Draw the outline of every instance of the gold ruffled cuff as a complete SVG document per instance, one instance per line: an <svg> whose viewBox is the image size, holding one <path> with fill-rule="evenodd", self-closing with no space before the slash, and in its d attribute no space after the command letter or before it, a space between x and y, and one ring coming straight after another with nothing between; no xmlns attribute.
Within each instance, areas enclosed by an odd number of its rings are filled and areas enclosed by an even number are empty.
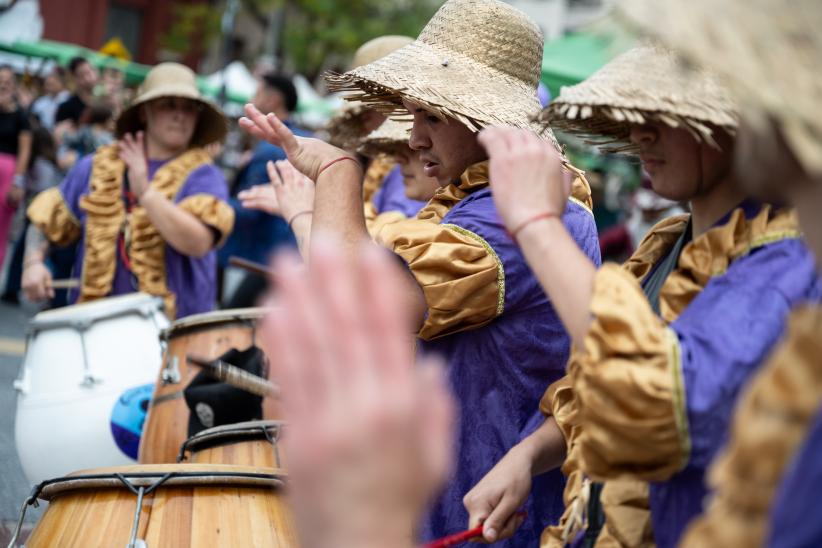
<svg viewBox="0 0 822 548"><path fill-rule="evenodd" d="M423 291L429 314L417 336L427 340L483 326L502 313L505 294L504 272L502 262L488 243L478 235L455 225L442 225L411 219L384 225L375 236L376 241L396 253L404 260Z"/></svg>
<svg viewBox="0 0 822 548"><path fill-rule="evenodd" d="M679 350L678 338L651 309L637 281L632 275L615 265L605 265L596 274L591 305L593 321L584 342L584 351L575 352L571 359L575 366L569 367L579 403L580 422L584 425L578 440L582 469L595 480L601 481L626 475L649 481L663 481L686 465L690 449Z"/></svg>
<svg viewBox="0 0 822 548"><path fill-rule="evenodd" d="M403 221L407 219L402 213L395 211L390 211L378 215L371 219L366 219L366 227L368 231L372 236L379 233L387 225Z"/></svg>
<svg viewBox="0 0 822 548"><path fill-rule="evenodd" d="M81 225L66 203L58 187L54 187L44 191L37 195L27 210L27 215L29 219L45 236L49 241L58 246L65 246L75 242L81 237Z"/></svg>
<svg viewBox="0 0 822 548"><path fill-rule="evenodd" d="M769 363L758 373L742 397L734 417L730 440L725 450L715 461L709 473L709 482L715 493L706 513L695 522L685 537L683 546L765 546L768 521L774 496L788 466L817 412L822 395L822 370L818 366L818 357L822 349L819 338L822 321L822 308L808 308L794 312L790 320L786 339L778 348Z"/></svg>
<svg viewBox="0 0 822 548"><path fill-rule="evenodd" d="M212 195L206 194L195 194L182 200L178 205L184 210L192 214L205 224L217 230L220 234L220 238L214 247L219 247L223 245L231 233L234 225L235 215L234 211L229 204Z"/></svg>

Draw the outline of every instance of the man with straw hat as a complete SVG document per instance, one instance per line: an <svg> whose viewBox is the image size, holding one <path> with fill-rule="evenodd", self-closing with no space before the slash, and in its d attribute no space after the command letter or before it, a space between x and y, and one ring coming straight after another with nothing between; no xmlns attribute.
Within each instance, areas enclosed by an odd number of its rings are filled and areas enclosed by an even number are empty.
<svg viewBox="0 0 822 548"><path fill-rule="evenodd" d="M563 375L569 342L552 308L494 209L488 184L487 155L476 139L479 129L494 124L530 129L539 105L537 94L543 43L539 28L518 10L496 0L450 0L437 12L416 41L378 61L332 79L333 88L358 92L352 97L384 111L414 115L409 146L420 153L426 175L437 178L441 188L415 218L385 226L375 238L405 262L408 274L406 298L416 327L421 352L443 354L448 362L448 375L461 407L457 465L452 479L423 528L423 537L440 536L463 528L466 516L460 500L472 485L510 448L543 422L536 408L545 386ZM367 234L360 201L361 185L358 165L341 151L320 142L292 138L275 118L266 119L248 107L249 120L240 121L249 131L283 143L294 166L317 182L312 230L338 233L351 254ZM562 477L555 471L536 480L533 498L525 504L530 520L517 539L520 543L536 542L543 522L557 517L561 507ZM600 260L587 183L577 176L574 195L564 206L563 221L590 261ZM559 149L550 131L544 132L545 140Z"/></svg>
<svg viewBox="0 0 822 548"><path fill-rule="evenodd" d="M23 287L30 300L42 300L51 294L51 274L43 262L48 241L59 246L79 241L75 270L80 276L80 288L72 296L80 302L136 291L164 297L168 316L174 318L210 310L216 298L216 256L213 249L231 233L234 215L227 201L226 183L203 146L222 140L228 128L221 112L199 94L194 73L183 65L165 62L150 70L133 104L120 115L116 123L117 144L100 148L95 154L79 161L60 186L40 194L27 211L32 224L28 234Z"/></svg>
<svg viewBox="0 0 822 548"><path fill-rule="evenodd" d="M822 53L822 4L813 0L800 0L790 3L768 0L711 2L699 0L686 3L654 0L625 2L622 8L632 25L659 38L697 65L709 67L723 76L743 107L736 157L739 172L754 192L771 195L796 206L801 228L818 262L822 254L822 223L818 212L822 204L822 126L818 112L818 99L822 93L822 78L818 69ZM822 404L822 373L819 364L822 311L817 302L794 310L786 335L776 351L745 390L735 414L727 446L712 466L707 480L713 491L704 515L695 521L683 539L683 546L817 546L822 544L822 524L813 513L822 485L820 408Z"/></svg>
<svg viewBox="0 0 822 548"><path fill-rule="evenodd" d="M563 469L570 476L566 493L567 511L559 527L549 528L542 539L547 547L572 542L610 546L675 546L684 527L699 512L706 493L703 484L706 467L723 443L737 394L783 332L791 306L818 295L820 291L811 255L801 240L795 213L748 197L732 167L736 110L724 89L706 72L687 73L671 52L645 45L623 54L581 84L563 90L541 117L553 125L596 137L616 148L637 152L656 192L669 199L691 202L691 214L663 221L655 227L624 266L606 265L598 269L580 252L556 216L565 199L556 153L535 140L511 130L491 128L480 137L489 150L492 188L497 206L508 227L527 225L518 240L576 344L566 378L548 388L541 409L556 418L566 438L568 453ZM538 448L526 440L528 452L515 448L476 489L472 518L493 526L516 508L520 488L543 453L557 453L549 444Z"/></svg>

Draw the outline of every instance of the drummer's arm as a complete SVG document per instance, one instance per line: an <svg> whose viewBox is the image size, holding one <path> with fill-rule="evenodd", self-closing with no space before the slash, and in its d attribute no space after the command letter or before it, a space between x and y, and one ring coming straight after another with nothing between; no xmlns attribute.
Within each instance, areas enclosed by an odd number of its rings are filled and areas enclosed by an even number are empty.
<svg viewBox="0 0 822 548"><path fill-rule="evenodd" d="M54 297L54 291L52 287L52 274L45 264L45 260L49 247L49 242L43 233L32 223L27 230L25 241L25 250L21 285L27 299L33 302L40 302Z"/></svg>
<svg viewBox="0 0 822 548"><path fill-rule="evenodd" d="M196 257L202 257L212 250L216 241L215 233L205 224L191 214L169 200L156 190L149 188L139 197L140 203L144 208L151 222L157 229L165 241L174 249L184 255Z"/></svg>

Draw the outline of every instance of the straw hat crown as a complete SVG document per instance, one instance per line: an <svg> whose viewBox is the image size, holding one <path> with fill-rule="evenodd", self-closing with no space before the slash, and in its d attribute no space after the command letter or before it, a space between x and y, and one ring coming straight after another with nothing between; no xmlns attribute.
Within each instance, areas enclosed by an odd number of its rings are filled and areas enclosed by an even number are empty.
<svg viewBox="0 0 822 548"><path fill-rule="evenodd" d="M615 150L629 150L634 147L627 142L631 124L641 124L651 121L658 121L673 127L689 130L697 140L712 142L713 127L722 127L732 133L737 125L737 109L729 94L712 74L684 66L671 51L651 45L644 45L630 50L617 57L580 84L562 88L559 97L541 112L540 120L555 127L595 137L604 137L604 143L621 143Z"/></svg>
<svg viewBox="0 0 822 548"><path fill-rule="evenodd" d="M822 118L819 114L819 99L822 95L822 73L819 66L822 55L822 3L818 0L694 0L621 0L618 11L632 24L647 34L656 37L691 61L711 69L724 78L731 89L745 106L745 114L747 123L758 122L752 115L765 113L775 118L795 154L809 172L822 175Z"/></svg>
<svg viewBox="0 0 822 548"><path fill-rule="evenodd" d="M408 114L401 102L405 100L443 118L454 118L476 132L489 125L513 126L537 131L559 148L550 130L535 124L532 118L541 108L537 94L543 48L543 36L538 26L520 11L498 0L448 0L432 18L414 42L375 62L340 75L328 75L329 88L337 91L350 92L348 99L361 101L389 115Z"/></svg>
<svg viewBox="0 0 822 548"><path fill-rule="evenodd" d="M379 154L385 154L392 155L396 153L399 148L409 149L409 139L412 126L412 122L388 119L363 139L362 145L359 149L360 152L368 156L375 156Z"/></svg>
<svg viewBox="0 0 822 548"><path fill-rule="evenodd" d="M144 129L144 123L140 120L139 109L140 105L164 97L177 97L195 100L203 105L192 140L192 146L200 146L220 141L224 138L227 132L227 122L221 111L201 95L197 86L196 75L191 69L178 63L165 62L157 65L151 69L138 89L137 95L129 107L122 112L116 123L116 132L118 139L127 133L132 133Z"/></svg>
<svg viewBox="0 0 822 548"><path fill-rule="evenodd" d="M420 33L418 41L446 54L463 55L488 68L497 71L536 89L540 79L543 50L543 34L537 25L523 13L507 4L495 1L479 0L453 0L446 2Z"/></svg>
<svg viewBox="0 0 822 548"><path fill-rule="evenodd" d="M400 35L388 35L375 38L364 43L356 51L351 64L352 69L372 63L401 48L413 42L414 38Z"/></svg>

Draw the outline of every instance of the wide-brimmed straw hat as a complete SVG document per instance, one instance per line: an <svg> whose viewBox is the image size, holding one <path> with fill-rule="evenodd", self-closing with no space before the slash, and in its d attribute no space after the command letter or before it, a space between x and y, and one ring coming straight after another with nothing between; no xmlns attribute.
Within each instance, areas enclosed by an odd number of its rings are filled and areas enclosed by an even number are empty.
<svg viewBox="0 0 822 548"><path fill-rule="evenodd" d="M367 110L367 106L359 102L347 101L331 118L325 128L329 135L329 141L336 146L348 149L356 149L367 134L362 115ZM354 69L372 63L401 48L413 42L413 38L399 35L387 35L372 39L360 46L355 53L350 68Z"/></svg>
<svg viewBox="0 0 822 548"><path fill-rule="evenodd" d="M138 90L137 95L129 107L122 112L116 123L116 134L118 139L127 133L134 133L144 129L145 124L140 120L139 107L153 100L165 97L178 97L197 101L202 107L192 139L191 146L202 146L223 140L227 132L227 120L220 110L201 95L197 87L195 73L184 65L169 62L159 64L151 69Z"/></svg>
<svg viewBox="0 0 822 548"><path fill-rule="evenodd" d="M822 56L822 3L818 0L668 0L623 0L619 11L633 24L701 66L707 67L726 79L731 90L745 107L745 117L748 122L752 105L771 116L779 123L789 145L805 169L822 176L822 117L819 113L819 99L822 95L822 72L819 67Z"/></svg>
<svg viewBox="0 0 822 548"><path fill-rule="evenodd" d="M400 150L409 148L409 142L410 132L413 125L411 121L403 121L391 119L387 119L381 126L364 138L358 152L370 157L374 157L380 154L394 155Z"/></svg>
<svg viewBox="0 0 822 548"><path fill-rule="evenodd" d="M539 119L555 128L581 134L613 151L632 151L636 148L629 142L630 125L654 121L690 131L697 140L714 144L713 128L720 127L732 134L737 126L736 107L729 94L713 75L703 71L685 67L677 56L668 50L651 45L642 45L628 51L617 57L580 84L562 88L559 97L544 109Z"/></svg>
<svg viewBox="0 0 822 548"><path fill-rule="evenodd" d="M538 26L522 12L498 0L448 0L431 19L414 42L375 62L339 75L327 75L330 89L351 93L350 98L371 105L388 114L406 113L401 100L406 100L442 118L453 118L475 131L491 125L512 126L527 129L538 129L532 118L541 108L537 94L543 50L543 35ZM548 129L544 135L556 144Z"/></svg>

